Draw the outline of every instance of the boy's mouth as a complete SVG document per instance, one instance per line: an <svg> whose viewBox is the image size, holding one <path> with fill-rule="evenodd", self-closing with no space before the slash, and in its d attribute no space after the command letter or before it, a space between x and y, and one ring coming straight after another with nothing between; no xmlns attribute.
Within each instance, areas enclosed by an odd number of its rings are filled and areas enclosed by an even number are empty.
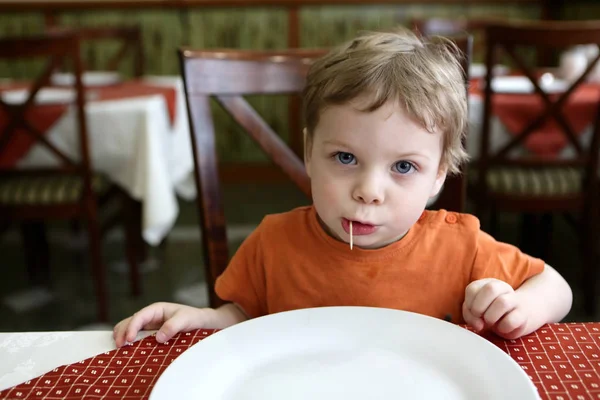
<svg viewBox="0 0 600 400"><path fill-rule="evenodd" d="M367 235L371 234L376 231L377 227L376 225L369 224L363 223L356 221L352 221L352 234L355 236L363 235ZM350 234L350 220L346 219L347 218L342 218L342 227L347 234Z"/></svg>

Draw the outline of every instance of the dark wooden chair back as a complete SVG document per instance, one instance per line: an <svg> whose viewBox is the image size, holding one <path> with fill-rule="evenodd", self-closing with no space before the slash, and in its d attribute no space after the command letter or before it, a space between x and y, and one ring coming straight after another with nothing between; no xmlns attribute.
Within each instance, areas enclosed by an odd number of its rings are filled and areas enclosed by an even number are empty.
<svg viewBox="0 0 600 400"><path fill-rule="evenodd" d="M201 224L207 281L209 285L210 302L214 307L221 302L214 292L214 282L227 266L229 257L225 218L222 205L217 160L214 125L209 102L213 97L250 136L285 174L310 198L311 192L309 179L305 172L303 162L255 111L243 96L259 94L300 94L305 84L305 77L312 60L324 54L325 50L241 51L233 50L208 50L198 51L181 49L180 57L189 115L195 166L195 181L198 192L197 201Z"/></svg>
<svg viewBox="0 0 600 400"><path fill-rule="evenodd" d="M498 19L486 18L449 18L435 17L422 19L416 18L411 20L410 27L423 36L440 35L444 36L469 35L473 37L472 53L483 58L485 46L484 40L485 36L485 28L491 23L498 22Z"/></svg>
<svg viewBox="0 0 600 400"><path fill-rule="evenodd" d="M582 75L570 85L569 89L558 95L546 94L538 82L539 76L535 65L527 62L519 51L522 47L538 49L563 49L582 44L600 44L600 22L549 22L539 22L494 24L486 28L487 39L486 64L488 73L485 78L483 128L478 166L478 191L484 194L486 190L486 175L489 169L495 167L528 167L532 168L565 167L571 166L585 169L584 193L589 193L594 190L600 142L599 120L594 121L593 136L590 145L584 144L563 113L563 107L576 90L585 82L586 78L599 61L600 55L593 60ZM533 85L535 93L544 107L544 111L531 121L521 132L515 133L511 140L498 150L491 150L490 145L493 89L491 67L500 51L506 54ZM569 159L562 159L551 157L539 157L529 153L524 156L515 156L513 151L523 144L525 140L548 120L552 119L575 151L575 156ZM573 201L582 198L580 193L573 198L558 199L568 208L572 208ZM598 103L600 108L600 91L598 91Z"/></svg>
<svg viewBox="0 0 600 400"><path fill-rule="evenodd" d="M112 42L118 44L118 49L113 56L108 58L106 64L98 66L96 60L90 60L91 57L83 57L84 70L97 70L118 71L121 66L130 58L133 63L132 75L136 77L141 77L144 73L144 56L141 29L137 26L102 26L98 27L77 28L55 27L48 28L48 32L58 32L71 31L75 33L79 36L82 47L99 42Z"/></svg>
<svg viewBox="0 0 600 400"><path fill-rule="evenodd" d="M303 161L271 128L242 96L260 94L282 94L299 95L304 88L306 75L313 60L325 54L325 50L295 49L272 51L205 50L199 51L184 49L179 52L186 94L195 166L195 182L198 190L197 203L200 218L207 280L211 306L222 304L214 291L215 280L225 269L229 261L229 255L225 220L221 198L214 129L209 100L213 97L252 138L278 167L310 198L311 194L310 181L305 171ZM464 209L465 185L464 176L449 178L436 206L456 210ZM470 49L470 39L466 38L457 42L461 49ZM469 57L463 60L467 68ZM300 121L293 119L292 123Z"/></svg>
<svg viewBox="0 0 600 400"><path fill-rule="evenodd" d="M469 33L474 30L483 30L488 25L493 22L498 22L498 20L489 18L469 19L464 18L460 19L440 18L428 18L426 19L413 19L411 22L411 28L424 35L428 36L432 35L453 36L453 35Z"/></svg>
<svg viewBox="0 0 600 400"><path fill-rule="evenodd" d="M6 60L27 59L47 60L47 64L38 78L34 80L29 88L29 96L23 104L8 104L0 98L0 111L5 114L6 123L0 132L0 160L10 148L9 144L20 135L28 135L36 145L42 146L58 159L59 164L56 168L38 169L29 172L49 174L70 174L79 175L83 180L88 193L91 193L91 179L92 175L90 165L86 120L84 112L85 102L85 92L81 82L82 67L79 51L79 41L76 35L66 32L58 32L46 36L11 38L0 38L0 59ZM74 69L75 83L73 88L75 95L74 103L77 117L77 130L79 145L78 159L68 155L47 139L43 132L39 131L29 118L30 111L35 105L36 99L41 89L49 85L50 77L59 67L66 63L72 65ZM0 171L4 176L28 173L26 169L4 168Z"/></svg>
<svg viewBox="0 0 600 400"><path fill-rule="evenodd" d="M443 209L460 212L464 212L466 207L467 189L467 181L468 165L463 165L459 174L448 176L445 182L442 190L435 202L429 208ZM459 57L463 71L463 76L466 92L468 91L469 77L469 69L472 53L473 40L471 35L452 35L447 37L451 39L456 45L461 54L456 55ZM463 139L463 147L466 148L466 135Z"/></svg>

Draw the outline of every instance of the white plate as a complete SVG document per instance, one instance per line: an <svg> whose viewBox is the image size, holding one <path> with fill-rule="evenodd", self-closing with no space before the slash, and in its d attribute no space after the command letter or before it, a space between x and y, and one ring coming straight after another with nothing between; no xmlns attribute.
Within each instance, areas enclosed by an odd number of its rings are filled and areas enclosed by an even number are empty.
<svg viewBox="0 0 600 400"><path fill-rule="evenodd" d="M121 80L119 73L110 71L87 71L82 74L82 82L84 86L104 86L116 84ZM74 85L75 81L74 75L71 73L56 73L51 76L51 83L58 86L70 86Z"/></svg>
<svg viewBox="0 0 600 400"><path fill-rule="evenodd" d="M485 64L476 63L472 63L469 68L469 77L474 79L486 77L485 76L487 69ZM493 69L494 76L499 76L508 74L509 69L506 65L496 64Z"/></svg>
<svg viewBox="0 0 600 400"><path fill-rule="evenodd" d="M150 400L185 399L235 400L260 399L313 400L413 399L538 400L536 387L517 363L493 344L465 329L440 320L413 313L387 309L362 307L325 307L280 313L247 321L219 332L193 346L175 360L159 378L150 395Z"/></svg>
<svg viewBox="0 0 600 400"><path fill-rule="evenodd" d="M501 93L533 93L534 89L533 85L527 77L523 76L502 76L492 78L492 88L494 92ZM551 79L553 80L539 82L540 88L547 93L561 93L567 90L569 86L569 83L560 79Z"/></svg>
<svg viewBox="0 0 600 400"><path fill-rule="evenodd" d="M63 104L72 103L75 101L76 95L75 91L70 89L46 88L41 88L34 99L36 104ZM23 104L28 98L30 93L29 89L19 89L15 90L11 90L3 91L1 95L3 101L9 104Z"/></svg>

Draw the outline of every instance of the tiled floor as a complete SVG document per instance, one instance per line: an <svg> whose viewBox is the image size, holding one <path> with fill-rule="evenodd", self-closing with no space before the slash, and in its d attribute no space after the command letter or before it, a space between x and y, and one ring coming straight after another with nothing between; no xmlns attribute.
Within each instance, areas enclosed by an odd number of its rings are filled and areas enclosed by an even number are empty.
<svg viewBox="0 0 600 400"><path fill-rule="evenodd" d="M3 278L0 282L0 331L23 331L89 329L94 328L95 308L93 290L88 265L77 260L64 229L59 225L51 226L52 282L51 290L29 291L24 269L23 250L18 235L11 233L0 241L1 268ZM119 263L124 257L121 235L117 232L108 239L104 248L109 269L109 287L111 299L110 323L116 322L143 306L155 301L176 301L199 305L204 303L202 258L196 212L193 204L181 202L182 211L175 229L169 237L162 262L150 265L142 277L144 292L142 296L134 298L129 294L128 278ZM224 188L227 221L236 228L231 231L232 250L235 250L245 235L268 213L284 211L308 202L295 187L284 185L237 185ZM572 285L575 293L575 304L567 320L600 320L600 316L584 316L580 309L578 279L580 268L577 240L571 228L560 218L556 218L553 233L552 254L547 261L560 271ZM516 216L501 215L498 239L516 243L518 235Z"/></svg>

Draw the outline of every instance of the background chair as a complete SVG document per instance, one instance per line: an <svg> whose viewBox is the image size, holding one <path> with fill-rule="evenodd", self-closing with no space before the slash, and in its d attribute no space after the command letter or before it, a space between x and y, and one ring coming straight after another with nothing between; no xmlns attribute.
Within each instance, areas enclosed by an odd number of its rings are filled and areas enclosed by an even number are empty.
<svg viewBox="0 0 600 400"><path fill-rule="evenodd" d="M30 259L31 265L47 263L48 254L43 222L48 220L65 219L69 220L78 219L85 221L87 228L89 258L97 301L98 321L108 321L108 298L106 288L106 271L102 256L101 241L101 225L98 208L111 197L118 196L121 192L100 174L95 174L91 166L85 114L85 92L81 81L82 67L80 59L79 39L72 33L61 32L38 37L0 38L0 59L12 61L19 59L47 61L47 65L37 79L30 84L28 99L24 103L14 104L0 100L0 109L6 121L0 133L0 159L10 155L11 143L26 137L49 152L57 161L56 167L28 168L4 167L0 169L0 226L7 226L16 222L24 223L26 233L34 233L26 236L25 253ZM67 64L73 65L75 82L73 89L75 100L70 106L75 108L78 151L77 157L70 156L45 136L44 132L35 127L37 121L31 120L35 107L41 107L35 102L41 90L48 85L51 76L59 66ZM131 230L126 228L126 243L132 244ZM37 246L38 252L28 246ZM58 107L52 104L42 107Z"/></svg>
<svg viewBox="0 0 600 400"><path fill-rule="evenodd" d="M302 92L308 68L314 59L325 54L325 50L294 49L277 51L195 50L183 49L179 53L185 86L195 164L195 182L198 189L197 206L200 218L205 264L205 274L208 285L211 306L217 306L223 303L214 292L214 285L217 278L225 269L229 260L229 254L225 218L222 205L215 140L216 136L209 102L213 97L260 146L269 157L302 191L310 200L310 181L305 171L302 159L269 127L242 96L258 94L286 94L297 95ZM435 206L457 211L464 210L465 188L464 175L449 179ZM462 61L467 72L471 38L456 39L459 47L468 54Z"/></svg>
<svg viewBox="0 0 600 400"><path fill-rule="evenodd" d="M508 211L534 214L575 212L579 215L576 226L581 239L584 263L583 276L584 302L586 311L592 313L595 307L596 275L596 257L598 230L596 219L598 203L597 193L598 187L598 154L600 142L600 130L597 114L593 122L593 133L589 142L584 142L565 115L565 106L574 93L581 88L587 75L598 61L598 56L580 78L561 94L547 95L538 84L539 74L532 62L527 63L519 51L522 47L546 50L562 49L580 44L600 43L600 22L522 22L490 25L486 29L487 41L486 58L487 74L485 80L483 129L477 171L470 186L472 197L476 204L477 215L481 217L485 210ZM492 150L490 144L493 96L491 68L501 50L533 84L536 96L543 107L542 112L530 121L523 130L514 134L509 142L497 150ZM573 149L574 157L567 159L539 156L534 153L519 151L526 140L548 121L555 123L551 132L559 132ZM600 90L596 95L600 107Z"/></svg>
<svg viewBox="0 0 600 400"><path fill-rule="evenodd" d="M71 27L52 26L46 29L50 33L71 32L79 38L82 61L82 67L84 71L104 71L119 73L123 72L129 76L140 79L144 74L144 56L142 36L140 26L123 26ZM124 223L127 230L131 231L132 241L126 248L130 277L132 294L136 296L142 293L141 278L138 265L148 260L147 246L142 236L142 219L143 212L141 203L122 191L123 207L124 212L120 215L116 215L103 226L103 234L118 225ZM71 222L71 231L74 237L79 236L81 228L77 219ZM103 54L99 58L98 51L99 46L108 46L107 51L110 55ZM104 64L99 63L98 58L108 59ZM61 69L68 68L65 64Z"/></svg>
<svg viewBox="0 0 600 400"><path fill-rule="evenodd" d="M449 18L435 17L433 18L414 18L409 22L409 26L417 32L424 36L440 35L445 36L468 35L472 36L473 45L471 58L483 59L485 48L485 28L491 23L502 21L497 18Z"/></svg>

